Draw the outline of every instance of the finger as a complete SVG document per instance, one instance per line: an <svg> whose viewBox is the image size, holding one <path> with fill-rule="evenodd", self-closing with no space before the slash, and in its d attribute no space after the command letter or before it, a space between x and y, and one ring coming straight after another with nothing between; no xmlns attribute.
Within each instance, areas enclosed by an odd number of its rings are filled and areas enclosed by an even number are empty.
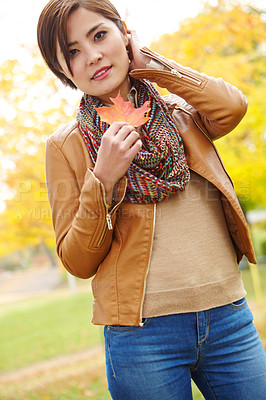
<svg viewBox="0 0 266 400"><path fill-rule="evenodd" d="M140 150L142 147L142 143L140 139L138 139L130 148L128 151L128 156L131 160L131 162Z"/></svg>
<svg viewBox="0 0 266 400"><path fill-rule="evenodd" d="M130 133L124 140L124 144L126 148L131 148L138 140L142 140L140 138L140 136L138 132L134 130L135 131L130 132Z"/></svg>
<svg viewBox="0 0 266 400"><path fill-rule="evenodd" d="M119 122L115 122L112 124L110 126L106 131L104 134L104 135L113 136L117 135L117 134L123 126L129 125L124 121L117 121Z"/></svg>
<svg viewBox="0 0 266 400"><path fill-rule="evenodd" d="M139 39L135 30L129 30L129 28L127 32L129 32L127 33L131 35L132 40L134 40L138 42L139 42Z"/></svg>
<svg viewBox="0 0 266 400"><path fill-rule="evenodd" d="M128 36L129 42L132 47L133 50L134 48L134 50L141 47L140 41L137 35L136 31L132 30L131 30L129 31L128 32Z"/></svg>
<svg viewBox="0 0 266 400"><path fill-rule="evenodd" d="M127 124L127 125L122 126L119 130L116 135L117 140L122 141L124 141L133 131L137 133L138 137L140 135L138 134L133 126Z"/></svg>

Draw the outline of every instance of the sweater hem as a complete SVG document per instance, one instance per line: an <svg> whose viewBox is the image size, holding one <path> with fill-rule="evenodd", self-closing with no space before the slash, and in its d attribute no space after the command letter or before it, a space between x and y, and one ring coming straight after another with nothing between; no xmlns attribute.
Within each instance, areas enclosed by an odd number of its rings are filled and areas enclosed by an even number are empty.
<svg viewBox="0 0 266 400"><path fill-rule="evenodd" d="M224 280L207 284L192 287L145 294L145 298L143 310L143 318L174 314L178 313L197 312L204 311L213 308L226 305L245 297L247 293L244 288L243 283L240 277L241 272L239 275L228 278Z"/></svg>

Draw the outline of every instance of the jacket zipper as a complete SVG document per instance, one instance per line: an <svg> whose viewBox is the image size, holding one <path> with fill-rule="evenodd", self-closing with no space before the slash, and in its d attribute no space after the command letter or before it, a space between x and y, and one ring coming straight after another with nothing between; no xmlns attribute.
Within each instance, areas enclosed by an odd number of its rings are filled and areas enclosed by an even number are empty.
<svg viewBox="0 0 266 400"><path fill-rule="evenodd" d="M154 235L155 229L156 209L156 204L155 202L154 207L153 225L152 240L150 250L148 266L145 277L144 282L144 286L141 303L140 316L140 321L139 326L143 326L142 317L144 300L146 288L146 283L148 274L150 267L152 250L153 246Z"/></svg>
<svg viewBox="0 0 266 400"><path fill-rule="evenodd" d="M179 109L183 111L189 115L190 115L198 129L199 129L208 140L211 144L214 149L219 160L222 166L224 171L228 177L233 187L235 187L234 186L233 182L231 178L226 170L226 169L220 156L216 148L216 147L213 142L200 126L197 122L193 115L193 114L181 107L177 107L177 109Z"/></svg>
<svg viewBox="0 0 266 400"><path fill-rule="evenodd" d="M106 212L107 210L106 217L106 221L104 225L104 227L101 234L100 238L99 238L96 246L97 248L101 246L102 242L108 227L109 230L112 230L113 228L111 219L111 215L108 211L108 207L106 207Z"/></svg>
<svg viewBox="0 0 266 400"><path fill-rule="evenodd" d="M201 85L202 81L199 79L193 77L188 74L183 72L181 73L176 69L174 68L168 63L160 59L153 54L150 54L149 52L142 49L141 48L141 52L146 55L154 57L158 62L162 64L166 67L170 69L170 73L182 79L183 78L187 79L187 80L197 84L199 86Z"/></svg>
<svg viewBox="0 0 266 400"><path fill-rule="evenodd" d="M113 212L116 210L123 200L126 191L126 187L125 189L122 198L119 203L117 203L109 212L109 208L106 202L104 185L101 182L101 186L103 190L103 198L106 211L106 215L105 222L100 238L98 240L96 247L100 247L102 243L102 242L108 227L108 230L112 230L113 229L112 220L111 220Z"/></svg>

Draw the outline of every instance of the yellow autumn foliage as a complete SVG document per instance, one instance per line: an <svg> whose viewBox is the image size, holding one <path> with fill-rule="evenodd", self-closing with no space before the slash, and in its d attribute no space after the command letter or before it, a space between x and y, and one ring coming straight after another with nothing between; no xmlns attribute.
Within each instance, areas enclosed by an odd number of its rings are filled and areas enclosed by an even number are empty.
<svg viewBox="0 0 266 400"><path fill-rule="evenodd" d="M195 18L184 21L173 34L163 35L157 43L152 43L151 48L169 58L173 58L182 64L214 76L219 76L240 88L249 99L249 109L247 115L234 132L216 142L226 166L235 183L237 193L243 206L247 210L252 208L265 206L265 183L266 101L266 27L260 12L248 7L243 8L238 4L220 0L217 6L213 7L206 3L203 9ZM0 96L1 100L0 115L0 174L1 192L7 196L6 209L2 212L0 220L0 256L18 250L44 243L50 247L54 247L54 236L49 205L46 192L44 165L45 143L47 136L61 126L74 118L78 97L73 91L65 93L61 84L50 73L38 54L37 48L32 50L31 61L25 64L18 60L8 60L0 65Z"/></svg>
<svg viewBox="0 0 266 400"><path fill-rule="evenodd" d="M219 0L217 7L206 3L201 12L194 18L184 21L175 33L164 35L156 42L152 43L153 50L194 69L215 77L220 77L238 87L247 96L249 103L249 108L246 115L234 132L216 142L226 166L235 183L236 190L242 205L245 210L253 208L266 206L266 165L265 161L266 149L266 56L266 25L263 19L263 12L247 6L243 7L235 2L223 1Z"/></svg>

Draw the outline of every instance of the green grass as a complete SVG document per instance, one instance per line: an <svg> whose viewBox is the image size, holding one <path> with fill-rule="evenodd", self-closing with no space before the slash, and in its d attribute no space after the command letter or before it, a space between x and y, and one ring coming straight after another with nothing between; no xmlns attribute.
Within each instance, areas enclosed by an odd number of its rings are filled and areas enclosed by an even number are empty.
<svg viewBox="0 0 266 400"><path fill-rule="evenodd" d="M266 242L266 230L262 228L253 228L251 232L257 256L263 256L265 251L262 244Z"/></svg>
<svg viewBox="0 0 266 400"><path fill-rule="evenodd" d="M51 387L46 388L45 392L33 392L29 391L23 393L21 397L17 394L5 396L0 398L3 400L63 400L87 400L90 398L96 400L111 400L111 397L101 378L98 378L87 390L85 386L81 388L76 385L76 383L68 388L61 391L57 387L52 389ZM193 400L203 400L204 398L202 395L194 385L192 385Z"/></svg>
<svg viewBox="0 0 266 400"><path fill-rule="evenodd" d="M91 293L80 293L74 296L68 294L60 297L50 294L43 297L26 300L6 306L2 305L0 311L0 371L4 372L45 360L64 354L68 354L98 344L102 341L101 328L92 325L91 320L92 298Z"/></svg>
<svg viewBox="0 0 266 400"><path fill-rule="evenodd" d="M103 343L102 328L97 326L93 326L91 322L93 296L82 288L83 291L75 295L67 293L56 292L26 300L0 306L0 372L7 372L62 355L71 354ZM104 363L103 351L99 356L71 365L67 365L43 374L36 374L31 377L0 385L0 400L84 400L90 398L97 400L110 400L111 398L107 390ZM247 298L254 304L254 291L249 270L242 270L243 282L248 293ZM266 341L266 330L264 312L255 318L257 326L263 340ZM260 279L266 297L266 265L259 267ZM202 396L193 383L193 400L203 400Z"/></svg>
<svg viewBox="0 0 266 400"><path fill-rule="evenodd" d="M22 377L18 374L16 379L8 383L0 385L0 396L1 400L84 400L90 398L101 400L111 400L107 388L105 375L103 351L98 354L94 355L90 358L57 368L48 369L41 374L32 372L32 376Z"/></svg>
<svg viewBox="0 0 266 400"><path fill-rule="evenodd" d="M242 277L245 288L247 292L247 299L253 301L255 297L254 288L249 269L248 268L243 270L242 271ZM261 286L264 297L266 296L266 265L264 264L262 265L258 265L258 268Z"/></svg>

